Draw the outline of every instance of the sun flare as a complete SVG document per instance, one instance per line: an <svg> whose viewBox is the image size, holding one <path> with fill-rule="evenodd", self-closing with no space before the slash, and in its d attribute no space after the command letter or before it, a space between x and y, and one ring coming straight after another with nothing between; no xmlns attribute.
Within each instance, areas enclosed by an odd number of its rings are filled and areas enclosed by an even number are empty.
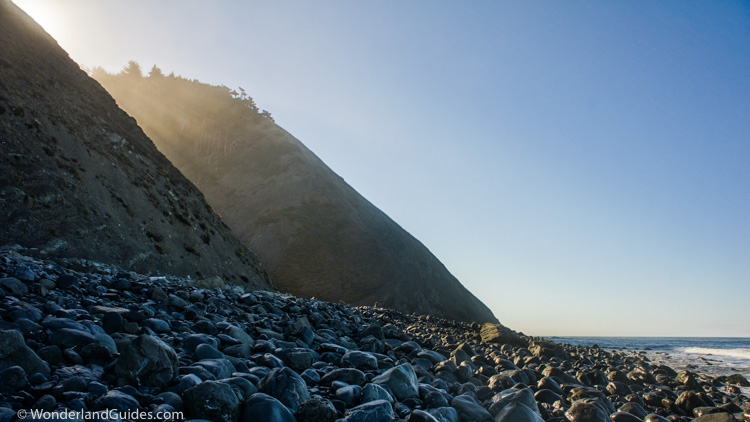
<svg viewBox="0 0 750 422"><path fill-rule="evenodd" d="M44 28L45 31L58 41L60 37L65 37L67 30L67 26L62 18L63 14L59 2L46 0L16 0L13 2Z"/></svg>

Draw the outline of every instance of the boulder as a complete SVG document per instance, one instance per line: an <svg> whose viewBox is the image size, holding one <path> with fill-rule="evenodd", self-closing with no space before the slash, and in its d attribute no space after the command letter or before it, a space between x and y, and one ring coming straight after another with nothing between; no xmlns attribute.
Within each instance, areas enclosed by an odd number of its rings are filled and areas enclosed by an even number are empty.
<svg viewBox="0 0 750 422"><path fill-rule="evenodd" d="M542 422L544 421L539 414L520 402L512 402L501 409L494 418L494 422Z"/></svg>
<svg viewBox="0 0 750 422"><path fill-rule="evenodd" d="M405 419L409 422L441 422L429 413L422 410L416 409Z"/></svg>
<svg viewBox="0 0 750 422"><path fill-rule="evenodd" d="M258 386L259 390L264 393L276 398L286 406L293 412L297 411L301 403L305 402L311 398L305 381L294 371L286 366L282 368L273 368L261 381Z"/></svg>
<svg viewBox="0 0 750 422"><path fill-rule="evenodd" d="M378 369L378 362L376 357L372 354L368 352L358 351L349 351L342 357L342 361L344 365L356 368L365 371L370 370L374 370Z"/></svg>
<svg viewBox="0 0 750 422"><path fill-rule="evenodd" d="M26 386L28 382L27 375L25 371L22 367L18 366L11 366L0 371L0 380L2 380L3 385L17 391L20 390Z"/></svg>
<svg viewBox="0 0 750 422"><path fill-rule="evenodd" d="M491 419L492 415L479 403L476 400L470 393L464 393L453 398L450 405L457 410L458 414L461 418L461 420L472 421L486 421Z"/></svg>
<svg viewBox="0 0 750 422"><path fill-rule="evenodd" d="M418 388L417 377L413 367L408 363L404 363L386 371L372 380L372 383L384 385L388 386L396 398L400 401L410 398L418 397Z"/></svg>
<svg viewBox="0 0 750 422"><path fill-rule="evenodd" d="M28 374L41 373L46 375L50 373L50 368L35 352L26 345L23 335L18 330L5 330L0 332L0 370L15 366L20 366Z"/></svg>
<svg viewBox="0 0 750 422"><path fill-rule="evenodd" d="M600 399L586 398L582 399L576 400L572 405L565 413L566 418L571 422L613 422L609 416L610 412L607 411L607 408L600 403Z"/></svg>
<svg viewBox="0 0 750 422"><path fill-rule="evenodd" d="M351 368L339 368L327 373L320 379L320 383L324 385L328 385L335 381L342 381L348 384L354 384L362 386L367 382L367 378L363 372L357 369Z"/></svg>
<svg viewBox="0 0 750 422"><path fill-rule="evenodd" d="M96 338L93 335L86 331L68 328L63 328L53 333L49 338L50 343L57 345L63 350L69 348L73 348L80 351L84 346L97 342Z"/></svg>
<svg viewBox="0 0 750 422"><path fill-rule="evenodd" d="M481 327L480 335L483 343L504 344L509 344L518 345L526 347L529 343L517 334L517 333L501 324L486 323Z"/></svg>
<svg viewBox="0 0 750 422"><path fill-rule="evenodd" d="M140 406L137 400L131 395L113 389L95 400L93 406L95 410L107 410L114 409L123 412L138 410Z"/></svg>
<svg viewBox="0 0 750 422"><path fill-rule="evenodd" d="M529 350L534 356L542 358L551 358L556 357L561 359L565 359L568 357L566 352L562 346L552 341L546 340L537 340L532 343L528 348Z"/></svg>
<svg viewBox="0 0 750 422"><path fill-rule="evenodd" d="M618 411L610 415L610 418L615 422L642 422L643 419L631 413L627 412Z"/></svg>
<svg viewBox="0 0 750 422"><path fill-rule="evenodd" d="M703 399L695 393L691 391L685 391L679 396L675 402L675 404L686 411L688 415L693 415L693 410L700 407L704 407L708 405Z"/></svg>
<svg viewBox="0 0 750 422"><path fill-rule="evenodd" d="M240 343L245 344L252 346L254 344L254 340L246 331L239 327L234 325L230 325L223 331L228 335L233 338L239 341Z"/></svg>
<svg viewBox="0 0 750 422"><path fill-rule="evenodd" d="M232 363L228 359L222 358L217 359L203 359L195 363L192 367L200 367L211 373L215 379L222 379L231 377L232 373L234 373L236 369Z"/></svg>
<svg viewBox="0 0 750 422"><path fill-rule="evenodd" d="M363 389L362 402L364 403L377 400L386 400L393 404L394 399L387 389L378 384L368 383Z"/></svg>
<svg viewBox="0 0 750 422"><path fill-rule="evenodd" d="M177 355L171 347L159 339L149 335L142 335L117 345L121 353L113 369L116 375L138 386L146 386L162 388L170 384L173 378L177 375L178 361Z"/></svg>
<svg viewBox="0 0 750 422"><path fill-rule="evenodd" d="M648 415L643 419L643 422L670 422L669 419L663 417L654 413L652 413Z"/></svg>
<svg viewBox="0 0 750 422"><path fill-rule="evenodd" d="M538 416L541 417L536 402L534 395L531 389L527 388L519 389L515 388L511 388L498 393L492 397L492 404L489 408L490 413L497 415L507 406L513 403L523 404Z"/></svg>
<svg viewBox="0 0 750 422"><path fill-rule="evenodd" d="M718 413L714 414L711 414L698 417L693 420L693 422L736 422L734 416L728 413Z"/></svg>
<svg viewBox="0 0 750 422"><path fill-rule="evenodd" d="M429 410L429 413L433 416L440 422L461 422L458 413L456 409L452 407L440 407L438 408Z"/></svg>
<svg viewBox="0 0 750 422"><path fill-rule="evenodd" d="M189 417L200 419L204 419L219 422L227 422L236 421L239 416L239 411L240 399L231 386L225 383L212 381L205 381L197 385L186 390L183 395L186 412Z"/></svg>
<svg viewBox="0 0 750 422"><path fill-rule="evenodd" d="M620 412L625 412L633 415L641 419L645 418L648 414L648 411L645 410L644 407L637 403L629 402L624 404L617 410Z"/></svg>
<svg viewBox="0 0 750 422"><path fill-rule="evenodd" d="M278 400L264 393L256 393L243 403L240 422L297 422L288 408Z"/></svg>
<svg viewBox="0 0 750 422"><path fill-rule="evenodd" d="M1 288L9 293L14 296L20 296L24 295L28 293L28 287L21 281L15 278L9 277L5 278L0 278L0 288Z"/></svg>
<svg viewBox="0 0 750 422"><path fill-rule="evenodd" d="M348 422L391 422L395 417L392 406L388 401L382 400L377 400L363 404L362 404L346 411L346 416L345 420Z"/></svg>
<svg viewBox="0 0 750 422"><path fill-rule="evenodd" d="M726 377L726 382L731 384L735 384L739 385L743 387L750 387L750 382L741 374L733 374Z"/></svg>
<svg viewBox="0 0 750 422"><path fill-rule="evenodd" d="M685 385L688 389L694 390L699 387L696 374L686 370L684 370L679 372L675 378L675 382Z"/></svg>
<svg viewBox="0 0 750 422"><path fill-rule="evenodd" d="M334 422L337 417L337 412L331 401L323 398L315 398L302 403L294 416L298 422Z"/></svg>

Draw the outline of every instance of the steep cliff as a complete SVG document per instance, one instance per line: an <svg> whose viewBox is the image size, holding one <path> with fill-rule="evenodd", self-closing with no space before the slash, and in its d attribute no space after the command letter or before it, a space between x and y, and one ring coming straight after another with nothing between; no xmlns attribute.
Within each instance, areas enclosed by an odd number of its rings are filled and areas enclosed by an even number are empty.
<svg viewBox="0 0 750 422"><path fill-rule="evenodd" d="M93 259L117 264L125 268L145 273L167 273L195 277L220 276L229 281L261 288L270 288L267 275L254 255L236 238L206 202L202 194L157 149L132 118L119 108L109 94L74 63L52 38L28 16L8 0L0 0L0 152L3 158L0 162L0 244L15 243L34 248L45 254Z"/></svg>
<svg viewBox="0 0 750 422"><path fill-rule="evenodd" d="M133 71L112 75L100 69L92 73L127 112L134 116L159 149L205 194L208 201L241 240L258 253L279 289L298 295L359 305L378 305L408 312L428 314L466 321L496 321L491 311L462 285L427 248L352 188L298 140L277 125L240 88L240 93L171 75L165 76L155 67L147 78Z"/></svg>

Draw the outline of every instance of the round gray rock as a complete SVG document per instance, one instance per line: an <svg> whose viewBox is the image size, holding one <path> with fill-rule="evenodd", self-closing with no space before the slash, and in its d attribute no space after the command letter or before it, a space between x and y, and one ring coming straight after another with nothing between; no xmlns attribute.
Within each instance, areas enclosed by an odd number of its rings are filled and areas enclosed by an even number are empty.
<svg viewBox="0 0 750 422"><path fill-rule="evenodd" d="M115 409L123 412L137 410L139 409L139 402L132 396L116 390L113 390L108 392L94 401L94 409L99 410L104 410Z"/></svg>
<svg viewBox="0 0 750 422"><path fill-rule="evenodd" d="M123 378L136 385L140 385L163 388L171 383L172 379L176 376L178 367L178 357L174 350L168 345L156 337L146 335L142 335L126 342L119 347L121 354L114 367L114 371L117 376Z"/></svg>
<svg viewBox="0 0 750 422"><path fill-rule="evenodd" d="M333 404L329 400L322 398L315 398L302 403L294 416L298 422L334 422L337 417L337 412Z"/></svg>
<svg viewBox="0 0 750 422"><path fill-rule="evenodd" d="M535 412L527 406L519 402L513 402L502 408L503 409L495 416L494 422L543 422L544 420Z"/></svg>
<svg viewBox="0 0 750 422"><path fill-rule="evenodd" d="M23 335L17 330L0 331L0 370L15 366L20 366L27 374L42 373L46 375L50 373L48 365L31 349L26 344Z"/></svg>
<svg viewBox="0 0 750 422"><path fill-rule="evenodd" d="M608 413L602 405L598 403L598 399L591 399L587 398L576 400L573 404L565 413L567 419L572 422L613 422Z"/></svg>
<svg viewBox="0 0 750 422"><path fill-rule="evenodd" d="M345 420L348 422L391 422L395 417L392 406L388 401L382 400L377 400L357 406L347 411Z"/></svg>
<svg viewBox="0 0 750 422"><path fill-rule="evenodd" d="M418 397L418 386L416 374L411 364L404 363L388 370L371 381L374 383L388 386L399 401L402 401L406 399Z"/></svg>
<svg viewBox="0 0 750 422"><path fill-rule="evenodd" d="M353 367L364 371L369 370L378 370L378 362L376 357L370 353L361 351L349 351L342 357L342 361L345 365Z"/></svg>
<svg viewBox="0 0 750 422"><path fill-rule="evenodd" d="M456 409L462 420L473 421L483 421L490 420L492 416L489 412L468 393L464 393L453 398L451 402L451 406Z"/></svg>
<svg viewBox="0 0 750 422"><path fill-rule="evenodd" d="M236 421L239 416L240 399L229 384L211 381L206 381L186 390L183 395L186 412L189 417L225 422Z"/></svg>
<svg viewBox="0 0 750 422"><path fill-rule="evenodd" d="M240 421L243 422L256 422L260 421L269 422L297 422L292 414L286 406L276 399L264 393L255 393L243 404Z"/></svg>
<svg viewBox="0 0 750 422"><path fill-rule="evenodd" d="M291 369L287 367L281 368L274 368L262 379L258 386L260 391L274 397L280 401L293 412L297 411L300 404L311 398L305 381L295 372Z"/></svg>

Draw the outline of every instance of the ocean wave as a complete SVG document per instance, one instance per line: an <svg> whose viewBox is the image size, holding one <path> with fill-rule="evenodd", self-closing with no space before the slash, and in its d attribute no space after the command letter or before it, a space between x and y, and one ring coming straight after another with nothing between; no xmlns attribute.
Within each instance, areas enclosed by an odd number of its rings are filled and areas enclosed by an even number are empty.
<svg viewBox="0 0 750 422"><path fill-rule="evenodd" d="M678 351L688 354L697 354L719 356L750 360L750 349L746 348L721 349L717 348L690 347L679 348Z"/></svg>

